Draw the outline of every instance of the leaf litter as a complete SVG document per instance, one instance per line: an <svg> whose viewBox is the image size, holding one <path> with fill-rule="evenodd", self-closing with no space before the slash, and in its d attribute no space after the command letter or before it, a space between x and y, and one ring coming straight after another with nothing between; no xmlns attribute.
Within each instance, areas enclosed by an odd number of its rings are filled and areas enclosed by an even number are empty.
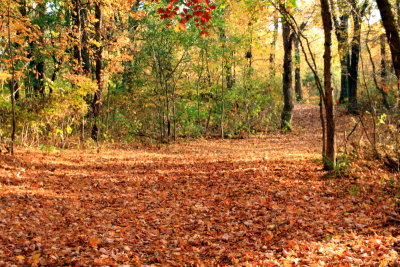
<svg viewBox="0 0 400 267"><path fill-rule="evenodd" d="M387 213L394 213L394 198L383 189L386 181L396 177L376 164L367 168L361 164L352 164L355 176L338 179L327 179L325 173L315 159L320 157L319 132L316 107L302 105L296 107L295 122L296 131L290 134L273 134L241 140L198 140L163 146L128 149L122 146L93 150L66 150L59 153L20 148L15 158L3 156L0 174L0 265L63 266L286 266L300 265L307 266L350 266L365 265L388 266L398 264L400 231L398 225L387 223Z"/></svg>

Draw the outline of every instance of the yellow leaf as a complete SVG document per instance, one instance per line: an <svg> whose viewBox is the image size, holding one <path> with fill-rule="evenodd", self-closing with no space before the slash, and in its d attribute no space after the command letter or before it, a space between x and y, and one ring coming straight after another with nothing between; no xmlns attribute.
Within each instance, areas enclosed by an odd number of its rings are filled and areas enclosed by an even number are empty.
<svg viewBox="0 0 400 267"><path fill-rule="evenodd" d="M5 80L10 78L13 76L11 74L3 72L0 72L0 80Z"/></svg>
<svg viewBox="0 0 400 267"><path fill-rule="evenodd" d="M35 253L30 259L29 261L31 263L29 264L36 265L39 263L41 254L39 253Z"/></svg>
<svg viewBox="0 0 400 267"><path fill-rule="evenodd" d="M17 258L16 259L19 261L22 261L26 258L24 256L20 255L15 257Z"/></svg>
<svg viewBox="0 0 400 267"><path fill-rule="evenodd" d="M177 32L183 31L186 30L186 25L182 24L183 23L179 23L174 27L174 31Z"/></svg>
<svg viewBox="0 0 400 267"><path fill-rule="evenodd" d="M95 40L93 40L89 41L97 47L100 47L101 45L101 43Z"/></svg>

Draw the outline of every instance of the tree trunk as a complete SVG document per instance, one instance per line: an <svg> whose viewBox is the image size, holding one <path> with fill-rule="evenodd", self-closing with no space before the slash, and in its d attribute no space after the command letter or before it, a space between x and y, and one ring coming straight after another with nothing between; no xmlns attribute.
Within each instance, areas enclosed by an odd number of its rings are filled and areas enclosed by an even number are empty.
<svg viewBox="0 0 400 267"><path fill-rule="evenodd" d="M332 16L335 29L335 32L338 43L338 49L340 62L341 74L341 83L340 92L339 103L342 104L346 102L349 96L348 78L348 74L350 62L349 46L348 39L349 17L350 10L347 3L341 0L337 0L337 6L336 6L334 1L330 0ZM335 13L337 7L340 15L339 18Z"/></svg>
<svg viewBox="0 0 400 267"><path fill-rule="evenodd" d="M289 23L283 21L282 26L283 41L284 49L284 62L283 67L284 69L282 82L283 86L284 104L283 110L281 116L281 128L285 131L292 131L291 123L292 117L292 113L294 106L293 102L292 75L292 57L293 39L294 35L291 30Z"/></svg>
<svg viewBox="0 0 400 267"><path fill-rule="evenodd" d="M89 75L90 73L90 63L89 52L88 43L89 39L87 31L87 27L88 13L87 7L83 7L80 11L81 35L82 33L81 40L81 47L82 67L83 71L85 75ZM86 3L87 6L90 3Z"/></svg>
<svg viewBox="0 0 400 267"><path fill-rule="evenodd" d="M398 26L395 21L395 16L392 10L392 8L389 0L376 0L381 16L383 25L385 29L390 49L392 56L392 60L396 76L400 81L400 35Z"/></svg>
<svg viewBox="0 0 400 267"><path fill-rule="evenodd" d="M96 21L94 27L95 25L95 39L98 43L98 47L95 55L95 59L96 67L95 74L97 82L98 87L94 95L92 104L93 110L93 116L94 122L91 134L92 140L98 141L99 125L99 120L101 108L101 96L103 89L103 49L101 33L102 23L102 17L101 2L95 1L95 17Z"/></svg>
<svg viewBox="0 0 400 267"><path fill-rule="evenodd" d="M275 76L275 56L277 39L278 35L279 19L278 13L277 12L274 16L274 22L273 20L274 26L273 34L271 44L271 50L269 58L270 66L270 76L273 77Z"/></svg>
<svg viewBox="0 0 400 267"><path fill-rule="evenodd" d="M396 5L397 9L396 7L397 15L398 28L400 31L400 0L396 0Z"/></svg>
<svg viewBox="0 0 400 267"><path fill-rule="evenodd" d="M232 65L233 57L233 52L230 52L230 56L226 57L225 65L226 85L227 90L230 90L233 86L235 83L233 72L233 63Z"/></svg>
<svg viewBox="0 0 400 267"><path fill-rule="evenodd" d="M300 54L299 41L298 37L295 37L295 84L296 100L298 101L302 101L303 99L303 95L301 79L301 59Z"/></svg>
<svg viewBox="0 0 400 267"><path fill-rule="evenodd" d="M387 79L387 71L386 52L386 39L385 34L381 34L380 36L381 56L381 72L380 70L381 82L380 91L382 95L382 100L384 105L388 110L390 107L388 99L388 95L386 91L387 89L386 81Z"/></svg>
<svg viewBox="0 0 400 267"><path fill-rule="evenodd" d="M359 115L357 98L358 90L358 69L360 53L361 47L360 48L361 30L361 20L364 14L366 6L362 7L362 9L358 8L355 0L351 0L352 10L352 14L354 26L353 27L353 38L351 44L351 55L349 73L349 98L348 111L350 114Z"/></svg>
<svg viewBox="0 0 400 267"><path fill-rule="evenodd" d="M340 18L340 23L336 29L336 34L338 42L338 47L340 60L341 74L341 85L339 103L345 103L347 98L349 97L349 73L348 75L349 69L350 59L348 39L349 15L344 13Z"/></svg>
<svg viewBox="0 0 400 267"><path fill-rule="evenodd" d="M10 27L11 29L10 16L11 16L10 11L11 7L10 6L10 2L8 2L7 17L8 18L7 23L8 24L7 31L9 56L11 61L11 72L12 76L10 84L10 88L11 108L12 117L11 124L12 129L11 136L11 142L10 151L11 155L14 155L14 149L16 130L16 122L15 101L15 89L16 85L15 68L14 52L13 50L11 38L12 39Z"/></svg>
<svg viewBox="0 0 400 267"><path fill-rule="evenodd" d="M386 38L385 34L381 34L380 37L381 55L381 69L380 73L382 81L382 83L386 83L387 74L387 70L386 53Z"/></svg>
<svg viewBox="0 0 400 267"><path fill-rule="evenodd" d="M73 31L75 34L74 39L75 37L76 43L73 47L73 57L76 62L75 63L77 64L77 68L74 72L79 73L82 65L82 61L81 50L79 43L80 43L81 29L80 9L81 5L81 1L79 0L72 0L72 9L71 14L73 26Z"/></svg>
<svg viewBox="0 0 400 267"><path fill-rule="evenodd" d="M331 59L332 57L331 52L332 38L331 33L333 28L332 23L331 17L332 17L328 0L320 0L321 4L321 13L324 31L325 42L324 43L324 90L324 103L326 119L326 153L323 157L324 161L324 170L333 170L336 165L336 156L335 133L334 105L333 96L332 80L331 69Z"/></svg>

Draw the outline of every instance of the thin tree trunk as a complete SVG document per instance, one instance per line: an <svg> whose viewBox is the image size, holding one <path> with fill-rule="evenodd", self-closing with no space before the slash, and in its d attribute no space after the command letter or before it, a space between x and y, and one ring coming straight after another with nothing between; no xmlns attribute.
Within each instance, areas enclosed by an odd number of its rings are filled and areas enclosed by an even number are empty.
<svg viewBox="0 0 400 267"><path fill-rule="evenodd" d="M380 44L381 50L380 48L381 54L381 69L380 73L381 79L382 84L386 85L387 73L386 48L386 36L385 34L381 34L380 37Z"/></svg>
<svg viewBox="0 0 400 267"><path fill-rule="evenodd" d="M332 170L336 164L335 126L334 116L333 93L331 82L331 43L332 39L331 34L332 28L331 13L329 8L329 4L327 0L321 0L321 12L323 20L325 37L324 70L325 81L324 82L324 87L318 74L316 59L311 47L311 43L306 36L302 35L300 29L293 16L281 5L275 5L279 10L280 12L290 24L292 30L297 30L297 31L301 37L300 42L304 57L307 64L313 73L317 88L323 101L321 101L325 107L326 117L326 121L324 118L323 110L320 110L320 116L323 129L323 137L325 137L323 143L323 150L324 168L328 170ZM304 45L302 40L305 40L306 45ZM321 109L323 108L321 104Z"/></svg>
<svg viewBox="0 0 400 267"><path fill-rule="evenodd" d="M324 89L325 87L324 103L326 119L326 139L326 153L327 154L323 155L324 159L324 170L332 170L336 165L336 155L335 132L334 105L333 96L332 80L331 69L331 59L332 57L331 52L332 38L331 33L333 28L332 23L331 17L332 17L328 0L320 0L321 4L321 13L324 31L325 40L324 45Z"/></svg>
<svg viewBox="0 0 400 267"><path fill-rule="evenodd" d="M110 105L110 87L112 86L108 85L107 90L107 102L106 100L107 105L106 122L106 132L108 136L109 130L109 121Z"/></svg>
<svg viewBox="0 0 400 267"><path fill-rule="evenodd" d="M303 99L303 93L301 79L301 61L299 44L299 40L296 36L295 38L295 84L296 100L298 101L302 101Z"/></svg>
<svg viewBox="0 0 400 267"><path fill-rule="evenodd" d="M222 60L222 65L221 82L221 103L222 107L221 114L220 127L221 133L220 131L221 137L223 140L225 136L224 128L224 124L225 108L225 102L224 77L224 64Z"/></svg>
<svg viewBox="0 0 400 267"><path fill-rule="evenodd" d="M96 69L95 74L98 88L94 94L92 105L93 109L93 119L94 121L91 136L93 140L98 141L99 127L99 120L101 109L101 96L103 89L103 49L101 33L102 25L102 17L101 2L95 1L95 16L96 20L95 25L95 39L98 43L97 51L95 55Z"/></svg>
<svg viewBox="0 0 400 267"><path fill-rule="evenodd" d="M282 26L282 30L284 50L284 60L283 67L284 69L282 81L283 86L284 104L283 110L281 116L281 129L285 131L292 131L291 123L292 117L292 113L294 106L293 102L292 75L292 57L293 39L294 35L291 30L289 23L283 21Z"/></svg>
<svg viewBox="0 0 400 267"><path fill-rule="evenodd" d="M221 111L220 128L220 134L222 139L224 139L225 135L224 127L225 105L225 93L224 74L228 78L229 73L226 71L228 71L226 55L226 36L225 29L221 27L220 32L220 40L221 38L223 53L222 51L221 76L221 103L222 107ZM228 86L229 81L227 79L226 82Z"/></svg>
<svg viewBox="0 0 400 267"><path fill-rule="evenodd" d="M83 7L80 11L80 21L81 25L80 27L82 36L81 37L81 47L82 67L83 71L85 75L89 75L90 73L90 63L89 52L88 43L89 39L87 31L88 10L87 7ZM89 2L85 4L89 6Z"/></svg>

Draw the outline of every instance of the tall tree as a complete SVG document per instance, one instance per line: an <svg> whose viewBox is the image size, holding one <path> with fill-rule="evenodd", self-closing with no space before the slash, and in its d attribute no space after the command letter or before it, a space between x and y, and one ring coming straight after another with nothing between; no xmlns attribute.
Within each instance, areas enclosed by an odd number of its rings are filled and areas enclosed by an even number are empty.
<svg viewBox="0 0 400 267"><path fill-rule="evenodd" d="M10 87L11 109L12 116L11 121L11 125L12 129L11 136L11 144L10 151L11 155L14 155L14 148L16 129L16 124L15 103L15 85L16 81L15 72L15 64L12 38L11 31L11 9L12 9L11 5L11 1L8 1L7 10L7 27L8 51L8 55L10 59L11 67L11 78Z"/></svg>
<svg viewBox="0 0 400 267"><path fill-rule="evenodd" d="M381 79L380 85L379 87L377 82L377 86L382 95L382 102L384 106L388 109L390 109L390 105L388 99L388 94L386 90L387 73L386 52L386 38L385 34L381 34L379 38L380 39L381 63L380 75ZM371 58L371 62L375 70L375 65L372 61L372 55ZM375 74L374 72L374 76L375 78Z"/></svg>
<svg viewBox="0 0 400 267"><path fill-rule="evenodd" d="M281 128L285 131L291 131L292 129L291 123L292 119L292 114L294 106L293 99L292 76L292 71L293 67L292 56L293 44L294 34L288 22L284 21L282 23L282 32L284 52L283 72L282 81L282 87L284 98L284 105L283 110L281 116Z"/></svg>
<svg viewBox="0 0 400 267"><path fill-rule="evenodd" d="M357 99L358 91L358 70L359 62L361 47L361 25L362 19L365 14L366 9L369 4L365 0L361 7L357 4L356 0L350 0L351 8L351 12L353 20L353 36L351 44L351 53L349 73L349 97L348 112L351 114L358 114L358 103Z"/></svg>
<svg viewBox="0 0 400 267"><path fill-rule="evenodd" d="M87 2L82 4L79 15L80 19L81 39L80 37L81 46L82 68L85 75L88 75L90 72L90 59L88 43L89 39L88 28L88 13L89 11L90 3L89 1Z"/></svg>
<svg viewBox="0 0 400 267"><path fill-rule="evenodd" d="M381 61L381 68L380 73L381 79L381 83L384 84L386 83L387 75L386 49L386 36L385 34L381 34L380 37L380 43Z"/></svg>
<svg viewBox="0 0 400 267"><path fill-rule="evenodd" d="M387 38L392 56L392 60L396 76L399 81L400 79L400 37L399 28L396 22L395 15L393 11L392 6L389 0L376 0L381 16L383 25L385 29Z"/></svg>
<svg viewBox="0 0 400 267"><path fill-rule="evenodd" d="M298 101L302 101L303 99L303 95L301 77L301 61L299 44L299 40L296 36L295 38L295 84L296 100Z"/></svg>
<svg viewBox="0 0 400 267"><path fill-rule="evenodd" d="M75 42L73 50L74 59L76 62L76 73L88 75L90 74L90 59L88 43L89 39L88 28L88 15L90 8L90 1L82 2L82 0L72 0L72 8L71 12L72 16L73 29L75 36L74 35Z"/></svg>
<svg viewBox="0 0 400 267"><path fill-rule="evenodd" d="M324 31L324 36L325 40L324 45L324 87L325 93L323 97L325 110L326 122L326 148L324 163L324 168L327 170L332 170L336 165L335 123L334 112L333 90L332 85L331 62L332 54L331 56L332 34L333 27L331 17L332 19L331 11L328 0L320 0L321 6L321 13Z"/></svg>
<svg viewBox="0 0 400 267"><path fill-rule="evenodd" d="M95 75L97 83L97 90L95 91L92 103L93 113L93 117L94 121L91 134L92 139L98 142L99 124L100 114L102 101L101 96L104 87L103 80L103 55L102 32L102 25L103 21L102 8L102 4L101 0L99 0L94 2L95 14L95 18L96 20L94 25L95 31L95 39L97 48L95 54Z"/></svg>
<svg viewBox="0 0 400 267"><path fill-rule="evenodd" d="M300 47L300 43L299 36L301 33L300 31L299 33L294 35L295 53L295 86L296 100L299 101L303 100L303 94L301 78L301 66ZM303 31L307 23L304 22L300 25L299 30Z"/></svg>
<svg viewBox="0 0 400 267"><path fill-rule="evenodd" d="M337 9L335 7L333 0L330 0L332 11L333 17L332 15L335 31L336 36L338 43L338 49L340 61L341 75L341 85L340 92L339 103L344 103L349 96L349 86L348 81L349 73L348 75L350 60L348 34L349 24L350 10L347 4L343 0L339 0L337 4ZM338 11L340 15L335 14Z"/></svg>

